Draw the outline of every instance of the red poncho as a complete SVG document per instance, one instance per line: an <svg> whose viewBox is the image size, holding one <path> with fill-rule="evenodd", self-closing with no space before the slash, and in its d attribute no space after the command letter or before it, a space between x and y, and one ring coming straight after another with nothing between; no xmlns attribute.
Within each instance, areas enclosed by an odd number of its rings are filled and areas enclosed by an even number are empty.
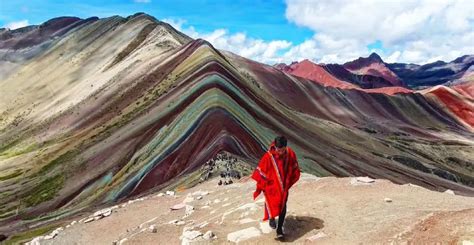
<svg viewBox="0 0 474 245"><path fill-rule="evenodd" d="M256 190L254 193L254 201L263 190L265 199L264 221L269 218L274 218L279 215L288 196L289 190L293 184L297 182L300 176L300 171L295 152L289 147L287 147L287 152L280 157L277 152L273 141L270 146L269 150L264 154L251 177L257 181Z"/></svg>

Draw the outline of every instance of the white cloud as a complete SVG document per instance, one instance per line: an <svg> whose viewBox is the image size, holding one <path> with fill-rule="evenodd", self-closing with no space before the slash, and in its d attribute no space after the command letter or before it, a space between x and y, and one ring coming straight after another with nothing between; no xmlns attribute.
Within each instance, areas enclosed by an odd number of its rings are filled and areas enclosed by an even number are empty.
<svg viewBox="0 0 474 245"><path fill-rule="evenodd" d="M162 21L167 23L171 25L176 29L179 31L184 33L189 36L193 38L198 38L199 33L195 30L193 26L185 27L184 26L187 22L187 21L183 19L178 19L166 18L162 20Z"/></svg>
<svg viewBox="0 0 474 245"><path fill-rule="evenodd" d="M12 30L27 26L29 25L29 24L28 20L20 20L22 21L11 22L6 24L5 27Z"/></svg>
<svg viewBox="0 0 474 245"><path fill-rule="evenodd" d="M150 0L132 0L136 3L149 3L152 1Z"/></svg>
<svg viewBox="0 0 474 245"><path fill-rule="evenodd" d="M288 48L292 45L292 43L284 40L279 40L265 41L261 39L256 39L249 37L244 33L240 32L232 34L225 29L218 29L210 33L197 34L197 36L206 40L213 44L217 48L230 51L240 55L246 57L262 62L273 64L273 63L282 62L283 60L279 52Z"/></svg>
<svg viewBox="0 0 474 245"><path fill-rule="evenodd" d="M340 58L348 57L362 53L368 55L367 45L378 40L382 42L386 53L382 52L379 54L389 62L405 62L424 63L440 59L448 61L464 54L474 54L474 0L417 0L383 1L362 0L358 1L344 0L320 0L316 1L300 0L287 0L286 16L289 21L312 30L316 33L314 39L321 44L319 58L329 57L333 60L344 62ZM351 49L333 49L340 44L351 45ZM344 54L348 50L352 50L352 55Z"/></svg>
<svg viewBox="0 0 474 245"><path fill-rule="evenodd" d="M286 0L287 7L285 15L289 22L314 30L314 35L301 43L292 43L286 40L264 40L251 37L244 32L231 33L226 29L217 29L207 33L198 32L183 19L164 19L179 30L194 38L202 38L208 40L217 48L231 51L245 57L269 64L284 62L299 61L307 59L323 63L342 63L363 56L367 56L372 52L376 52L386 61L392 63L396 62L415 63L421 64L438 60L450 61L464 54L474 54L474 0L402 0L398 1L350 0ZM367 46L375 42L380 42L383 47L369 50Z"/></svg>
<svg viewBox="0 0 474 245"><path fill-rule="evenodd" d="M304 59L309 59L315 62L322 63L339 63L354 59L367 54L367 48L355 39L340 39L338 40L334 39L330 36L322 34L316 34L312 38L292 47L283 55L286 62L296 61L300 61Z"/></svg>
<svg viewBox="0 0 474 245"><path fill-rule="evenodd" d="M395 51L387 57L385 61L389 63L393 63L397 62L401 54L401 52L399 51Z"/></svg>
<svg viewBox="0 0 474 245"><path fill-rule="evenodd" d="M217 29L211 32L203 33L197 32L193 26L185 27L186 20L180 19L164 19L162 20L170 24L175 28L193 38L201 38L210 42L214 46L219 49L227 50L242 56L261 62L272 64L287 61L279 53L289 48L293 44L285 40L278 40L266 41L249 37L244 32L231 33L226 29Z"/></svg>

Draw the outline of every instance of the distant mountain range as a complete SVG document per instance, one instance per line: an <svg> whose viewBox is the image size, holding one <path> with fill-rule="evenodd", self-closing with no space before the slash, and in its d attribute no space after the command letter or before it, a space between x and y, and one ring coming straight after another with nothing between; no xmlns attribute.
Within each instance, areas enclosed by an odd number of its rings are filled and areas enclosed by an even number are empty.
<svg viewBox="0 0 474 245"><path fill-rule="evenodd" d="M191 185L200 179L202 166L220 152L227 152L247 163L255 165L276 135L286 135L303 171L319 176L364 176L387 179L395 183L411 183L439 191L450 189L461 195L474 195L474 110L472 70L472 56L465 56L449 63L439 62L427 65L386 64L376 54L344 64L315 64L307 60L294 64L271 66L256 62L223 50L217 50L207 41L200 39L193 40L170 25L144 13L139 13L126 17L91 18L59 17L37 26L29 26L15 30L1 29L0 35L0 234L11 234L47 224L102 205L109 205L164 189L179 182Z"/></svg>
<svg viewBox="0 0 474 245"><path fill-rule="evenodd" d="M361 57L355 60L342 64L315 64L308 60L300 62L294 62L289 65L281 63L274 66L281 70L295 75L299 75L311 73L311 69L316 69L323 68L334 77L344 83L351 83L362 89L367 89L387 87L404 87L410 89L421 89L438 85L450 85L473 81L474 79L474 55L466 55L458 58L448 63L440 61L423 65L396 63L385 63L377 53L372 53L368 58ZM306 67L303 70L302 66ZM328 84L334 84L333 82Z"/></svg>

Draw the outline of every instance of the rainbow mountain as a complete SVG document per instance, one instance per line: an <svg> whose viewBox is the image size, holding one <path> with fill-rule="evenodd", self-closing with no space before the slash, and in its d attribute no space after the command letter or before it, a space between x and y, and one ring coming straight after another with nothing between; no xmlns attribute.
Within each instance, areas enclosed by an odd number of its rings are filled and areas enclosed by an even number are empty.
<svg viewBox="0 0 474 245"><path fill-rule="evenodd" d="M275 135L286 135L297 155L301 170L318 176L367 176L386 179L398 184L411 183L440 191L450 189L461 195L474 196L474 168L473 99L466 93L462 93L452 87L441 85L418 91L391 94L322 84L318 77L297 76L272 66L256 62L216 48L203 39L194 40L165 23L142 12L128 17L91 18L59 17L37 26L30 26L14 30L0 28L0 233L9 233L25 229L102 205L108 205L157 191L179 182L196 179L203 164L220 152L227 152L254 167ZM323 73L338 80L343 78ZM466 86L471 86L472 80L468 79Z"/></svg>

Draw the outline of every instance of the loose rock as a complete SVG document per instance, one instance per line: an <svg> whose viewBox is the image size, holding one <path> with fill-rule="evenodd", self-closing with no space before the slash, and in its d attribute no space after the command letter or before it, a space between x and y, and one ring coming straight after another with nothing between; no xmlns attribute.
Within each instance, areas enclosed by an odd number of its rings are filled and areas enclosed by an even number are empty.
<svg viewBox="0 0 474 245"><path fill-rule="evenodd" d="M227 236L227 240L235 243L246 240L252 238L260 236L261 234L260 230L254 227L250 227L248 228L230 233Z"/></svg>
<svg viewBox="0 0 474 245"><path fill-rule="evenodd" d="M211 231L210 230L206 232L203 236L204 239L209 240L214 239L216 238L215 234Z"/></svg>

